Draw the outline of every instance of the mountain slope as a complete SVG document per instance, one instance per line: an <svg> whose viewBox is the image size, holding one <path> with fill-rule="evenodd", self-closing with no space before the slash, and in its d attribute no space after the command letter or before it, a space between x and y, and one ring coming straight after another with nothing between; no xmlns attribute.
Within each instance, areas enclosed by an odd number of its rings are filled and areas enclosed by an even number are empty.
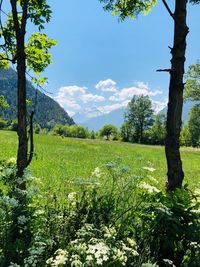
<svg viewBox="0 0 200 267"><path fill-rule="evenodd" d="M123 122L124 120L124 118L125 108L121 108L116 110L115 110L107 114L106 114L96 117L91 118L81 123L83 126L87 127L91 130L97 131L101 129L105 124L112 124L119 128Z"/></svg>
<svg viewBox="0 0 200 267"><path fill-rule="evenodd" d="M197 102L189 101L185 102L184 101L183 108L182 117L182 121L185 123L187 123L189 119L189 113L192 107L196 104L197 104ZM164 109L159 112L160 113L168 114L167 113L167 107L164 108Z"/></svg>
<svg viewBox="0 0 200 267"><path fill-rule="evenodd" d="M38 91L37 100L36 113L34 117L35 122L39 124L43 128L45 127L50 128L59 123L62 124L70 124L68 125L74 124L73 118L70 118L66 111L56 102L48 96ZM6 99L10 106L9 108L3 111L3 117L9 119L16 119L17 115L17 77L16 73L13 69L5 70L0 69L0 95L3 95ZM33 106L35 102L35 90L32 84L27 80L27 99L31 100L33 104L28 107L29 111L33 109Z"/></svg>

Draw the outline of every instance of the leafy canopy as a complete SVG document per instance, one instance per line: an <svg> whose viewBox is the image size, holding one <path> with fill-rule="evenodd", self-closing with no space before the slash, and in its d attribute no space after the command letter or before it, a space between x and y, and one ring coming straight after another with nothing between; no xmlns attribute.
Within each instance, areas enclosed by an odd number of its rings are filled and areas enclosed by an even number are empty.
<svg viewBox="0 0 200 267"><path fill-rule="evenodd" d="M17 3L17 24L13 18L12 7L7 16L7 20L3 23L0 31L0 68L6 68L10 67L10 63L16 63L17 47L17 37L15 32L17 27L19 34L26 36L25 52L26 62L27 68L33 70L37 77L51 62L51 54L49 53L49 49L56 44L55 40L49 38L48 36L41 32L44 28L44 24L50 21L51 16L52 12L46 0L32 0L26 1L19 0ZM36 30L33 34L28 36L27 31L24 31L23 20L26 26L29 21L36 26ZM41 79L34 79L34 83L35 82L42 84L47 80L43 78ZM27 15L25 15L25 8L27 4Z"/></svg>
<svg viewBox="0 0 200 267"><path fill-rule="evenodd" d="M152 105L151 101L148 96L140 95L136 96L133 96L132 100L129 102L125 115L125 121L126 121L135 129L136 141L137 142L141 142L143 138L143 134L144 130L148 129L153 123L153 112Z"/></svg>
<svg viewBox="0 0 200 267"><path fill-rule="evenodd" d="M144 14L147 14L152 8L155 4L156 4L157 0L100 0L100 2L104 3L104 9L113 12L113 15L119 15L120 19L123 20L127 17L136 18L139 13L144 12Z"/></svg>
<svg viewBox="0 0 200 267"><path fill-rule="evenodd" d="M189 69L186 76L187 79L185 87L185 99L189 99L193 101L200 101L200 61L198 61L197 64L191 65L190 64Z"/></svg>

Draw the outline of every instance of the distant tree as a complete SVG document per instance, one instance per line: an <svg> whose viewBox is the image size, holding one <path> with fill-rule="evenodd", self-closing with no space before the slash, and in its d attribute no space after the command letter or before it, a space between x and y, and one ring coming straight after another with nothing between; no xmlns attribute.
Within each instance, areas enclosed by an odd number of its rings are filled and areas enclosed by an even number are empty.
<svg viewBox="0 0 200 267"><path fill-rule="evenodd" d="M8 123L8 121L4 119L0 118L0 129L3 129L7 127Z"/></svg>
<svg viewBox="0 0 200 267"><path fill-rule="evenodd" d="M175 0L175 8L174 13L170 8L167 0L162 0L162 1L174 24L174 43L172 48L170 48L172 56L171 67L167 69L162 69L158 71L168 71L170 75L169 94L167 117L166 132L165 151L167 162L167 172L168 180L166 189L172 191L177 188L181 188L184 175L180 153L180 140L179 142L182 119L183 95L184 85L183 81L186 46L186 39L189 29L186 22L187 10L187 3L189 2L193 4L199 4L200 0ZM104 9L112 11L113 14L119 14L121 21L128 17L136 18L141 12L148 13L158 0L148 0L144 1L140 0L99 0L105 4Z"/></svg>
<svg viewBox="0 0 200 267"><path fill-rule="evenodd" d="M126 142L130 142L134 141L134 137L135 131L134 127L127 121L126 121L121 125L120 130L120 134L122 141Z"/></svg>
<svg viewBox="0 0 200 267"><path fill-rule="evenodd" d="M70 126L71 133L74 133L70 136L78 138L82 138L84 139L88 137L89 135L89 133L87 129L82 126L78 125L74 125Z"/></svg>
<svg viewBox="0 0 200 267"><path fill-rule="evenodd" d="M145 130L152 126L153 122L153 112L152 105L151 101L148 96L140 95L138 96L134 96L130 102L128 104L127 109L125 115L125 122L127 122L135 131L134 137L136 142L141 143L143 142L143 135Z"/></svg>
<svg viewBox="0 0 200 267"><path fill-rule="evenodd" d="M2 112L2 111L7 108L9 108L9 105L4 97L5 96L0 95L0 117Z"/></svg>
<svg viewBox="0 0 200 267"><path fill-rule="evenodd" d="M160 113L156 115L155 120L152 127L150 131L151 133L151 137L153 145L154 144L164 145L166 134L166 115Z"/></svg>
<svg viewBox="0 0 200 267"><path fill-rule="evenodd" d="M69 132L68 128L64 127L64 125L58 124L57 125L56 124L52 130L53 135L66 136L64 137L69 136L67 134L67 130Z"/></svg>
<svg viewBox="0 0 200 267"><path fill-rule="evenodd" d="M10 125L9 128L11 131L16 131L17 133L18 125L17 119L13 120L12 120Z"/></svg>
<svg viewBox="0 0 200 267"><path fill-rule="evenodd" d="M180 142L181 146L191 146L191 138L189 129L188 124L186 124L182 126L180 138Z"/></svg>
<svg viewBox="0 0 200 267"><path fill-rule="evenodd" d="M58 135L64 137L69 137L80 138L84 138L82 139L89 137L89 133L88 129L82 126L78 125L70 125L72 126L58 124L57 125L56 124L52 130L53 135Z"/></svg>
<svg viewBox="0 0 200 267"><path fill-rule="evenodd" d="M100 136L102 137L106 137L106 140L109 140L111 135L113 135L117 134L117 129L114 125L110 124L105 124L107 125L104 125L102 129L100 131Z"/></svg>
<svg viewBox="0 0 200 267"><path fill-rule="evenodd" d="M196 63L198 64L190 65L188 71L186 75L186 79L185 91L184 96L186 100L188 99L194 101L200 101L200 61L199 61Z"/></svg>
<svg viewBox="0 0 200 267"><path fill-rule="evenodd" d="M188 127L190 135L190 141L192 146L195 147L199 147L200 145L200 104L196 104L191 110L190 113L190 117L188 123Z"/></svg>
<svg viewBox="0 0 200 267"><path fill-rule="evenodd" d="M90 134L90 138L92 139L96 139L96 136L94 131L92 130Z"/></svg>

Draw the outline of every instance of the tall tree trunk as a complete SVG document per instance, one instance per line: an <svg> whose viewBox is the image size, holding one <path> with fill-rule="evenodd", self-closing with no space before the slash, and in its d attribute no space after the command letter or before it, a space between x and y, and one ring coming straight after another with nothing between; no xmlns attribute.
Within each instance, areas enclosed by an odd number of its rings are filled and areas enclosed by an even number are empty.
<svg viewBox="0 0 200 267"><path fill-rule="evenodd" d="M10 0L11 5L12 9L12 13L17 44L16 47L17 64L18 86L18 142L17 165L17 176L22 178L24 171L27 166L28 158L27 160L28 154L27 156L28 150L27 130L26 123L26 64L25 43L25 39L27 19L28 7L28 0L23 0L21 23L19 20L17 8L17 0ZM20 185L20 189L26 189L26 185L25 182Z"/></svg>
<svg viewBox="0 0 200 267"><path fill-rule="evenodd" d="M17 70L18 80L18 143L17 164L17 174L20 178L21 177L23 176L24 170L27 166L27 161L28 143L27 136L26 115L26 75L25 77L26 70L25 55L24 48L23 44L19 45L18 52ZM24 189L26 188L21 188Z"/></svg>
<svg viewBox="0 0 200 267"><path fill-rule="evenodd" d="M186 46L186 37L188 33L188 28L186 24L187 0L176 0L174 18L174 45L171 51L172 55L170 77L169 93L169 97L167 117L167 131L165 147L166 158L167 160L168 174L167 172L168 177L167 190L173 190L177 188L181 188L184 175L180 153L180 144L179 140L182 120L183 94L184 85L183 81L184 69L185 56Z"/></svg>

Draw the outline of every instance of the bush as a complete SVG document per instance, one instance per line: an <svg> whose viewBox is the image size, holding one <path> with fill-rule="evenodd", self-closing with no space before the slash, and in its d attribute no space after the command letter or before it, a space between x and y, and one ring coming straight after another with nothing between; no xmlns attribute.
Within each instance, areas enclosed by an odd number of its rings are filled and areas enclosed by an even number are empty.
<svg viewBox="0 0 200 267"><path fill-rule="evenodd" d="M12 121L9 127L9 130L13 131L17 131L18 127L18 123L17 120L12 120Z"/></svg>
<svg viewBox="0 0 200 267"><path fill-rule="evenodd" d="M199 244L200 228L200 189L191 192L186 185L182 190L178 189L171 194L160 191L156 186L156 182L148 172L154 172L154 168L144 167L141 173L145 180L140 177L132 175L127 167L118 162L110 162L95 169L87 182L75 181L65 191L66 195L62 201L50 191L42 195L38 194L37 181L27 171L22 180L16 177L15 159L11 159L6 163L1 163L0 174L1 185L0 198L0 258L1 266L41 267L48 266L83 266L87 267L98 266L124 266L145 267L172 266L191 267L198 266L200 259L200 248ZM18 239L11 243L12 232L17 225L21 231ZM20 183L25 179L27 183L27 190L22 192L17 189L16 184ZM19 201L19 193L26 195L26 202L21 205ZM153 185L147 184L148 179Z"/></svg>
<svg viewBox="0 0 200 267"><path fill-rule="evenodd" d="M0 118L0 129L5 129L7 127L8 123L8 121L4 119Z"/></svg>
<svg viewBox="0 0 200 267"><path fill-rule="evenodd" d="M52 131L53 135L58 135L64 137L65 137L84 138L82 139L87 138L89 137L89 133L88 129L85 128L81 126L77 125L66 126L62 125L56 125L53 129Z"/></svg>

